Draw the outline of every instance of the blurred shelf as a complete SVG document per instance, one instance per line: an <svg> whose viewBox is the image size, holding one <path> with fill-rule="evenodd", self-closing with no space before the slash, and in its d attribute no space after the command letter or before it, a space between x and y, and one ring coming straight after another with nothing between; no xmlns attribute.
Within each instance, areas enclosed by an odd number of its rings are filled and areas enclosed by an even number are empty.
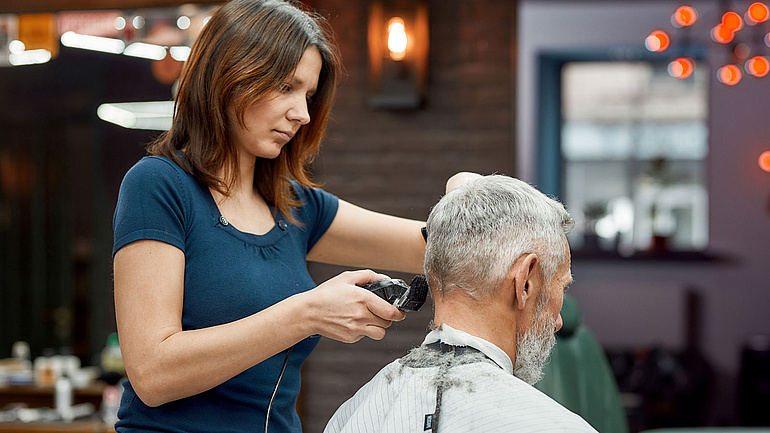
<svg viewBox="0 0 770 433"><path fill-rule="evenodd" d="M0 433L58 433L62 432L75 433L114 433L115 431L112 427L107 425L101 421L75 421L68 423L24 423L18 422L4 423L0 423Z"/></svg>
<svg viewBox="0 0 770 433"><path fill-rule="evenodd" d="M0 409L10 404L17 403L21 403L31 408L54 407L54 386L26 385L2 385L0 388ZM97 410L101 407L102 395L105 385L103 382L96 382L82 389L75 389L73 402L74 404L87 403L92 403Z"/></svg>

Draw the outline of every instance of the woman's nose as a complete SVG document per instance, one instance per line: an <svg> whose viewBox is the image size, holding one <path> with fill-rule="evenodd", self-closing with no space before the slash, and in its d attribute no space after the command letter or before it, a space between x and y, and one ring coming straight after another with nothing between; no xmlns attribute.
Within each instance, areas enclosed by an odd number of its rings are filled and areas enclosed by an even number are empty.
<svg viewBox="0 0 770 433"><path fill-rule="evenodd" d="M287 116L290 120L297 121L302 125L309 123L310 119L307 100L303 97L300 97L298 102L292 105L292 106L287 113Z"/></svg>

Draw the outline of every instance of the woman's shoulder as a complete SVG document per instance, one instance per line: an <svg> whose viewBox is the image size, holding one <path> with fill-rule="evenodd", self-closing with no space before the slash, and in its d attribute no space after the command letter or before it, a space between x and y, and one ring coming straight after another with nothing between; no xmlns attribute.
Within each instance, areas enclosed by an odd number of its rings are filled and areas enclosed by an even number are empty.
<svg viewBox="0 0 770 433"><path fill-rule="evenodd" d="M166 173L171 174L178 174L185 173L183 169L180 166L170 159L164 156L149 155L142 158L132 166L128 173L134 172L147 173L162 174Z"/></svg>
<svg viewBox="0 0 770 433"><path fill-rule="evenodd" d="M189 174L182 169L179 165L167 157L150 155L143 157L129 169L125 176L124 181L155 184L167 182L179 183L192 178Z"/></svg>
<svg viewBox="0 0 770 433"><path fill-rule="evenodd" d="M325 232L331 224L337 212L339 199L337 197L319 188L304 186L297 182L292 180L292 186L295 196L299 202L299 207L291 210L294 216L299 222L301 227L311 233L308 250L315 244Z"/></svg>
<svg viewBox="0 0 770 433"><path fill-rule="evenodd" d="M312 205L331 200L335 201L338 199L334 195L318 187L306 186L295 180L291 180L290 183L292 190L296 198L305 206L309 204Z"/></svg>
<svg viewBox="0 0 770 433"><path fill-rule="evenodd" d="M295 197L299 202L299 209L310 217L323 215L328 212L336 213L339 199L334 195L318 187L307 186L303 185L299 182L292 180L291 185Z"/></svg>

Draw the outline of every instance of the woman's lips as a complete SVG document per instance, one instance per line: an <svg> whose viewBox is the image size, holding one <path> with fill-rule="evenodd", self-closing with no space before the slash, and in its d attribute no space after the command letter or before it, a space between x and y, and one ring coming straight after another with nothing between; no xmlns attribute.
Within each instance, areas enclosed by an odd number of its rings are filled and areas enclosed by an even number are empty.
<svg viewBox="0 0 770 433"><path fill-rule="evenodd" d="M275 130L276 133L287 142L292 139L294 135L294 131L287 131Z"/></svg>

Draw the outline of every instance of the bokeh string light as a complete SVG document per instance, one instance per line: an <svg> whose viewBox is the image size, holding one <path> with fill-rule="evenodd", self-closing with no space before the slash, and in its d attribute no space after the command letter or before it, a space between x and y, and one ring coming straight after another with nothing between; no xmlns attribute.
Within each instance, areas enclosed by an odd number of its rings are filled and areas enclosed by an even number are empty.
<svg viewBox="0 0 770 433"><path fill-rule="evenodd" d="M740 15L732 11L728 11L722 15L722 19L721 23L723 27L733 32L737 32L743 28L743 20Z"/></svg>
<svg viewBox="0 0 770 433"><path fill-rule="evenodd" d="M693 73L695 69L694 62L691 58L680 57L676 59L669 63L668 68L668 73L672 76L676 78L683 79L689 78Z"/></svg>
<svg viewBox="0 0 770 433"><path fill-rule="evenodd" d="M667 70L669 75L677 79L685 80L692 76L696 68L696 56L706 44L715 44L723 49L707 49L710 63L716 66L716 80L727 88L735 87L746 77L750 79L765 79L770 73L770 9L765 2L743 3L739 9L729 7L728 0L722 0L718 22L704 23L696 9L688 5L682 5L676 8L669 19L674 29L670 32L663 28L658 28L650 32L644 41L646 49L655 53L664 53L669 59ZM757 162L761 170L770 174L770 150L765 150L759 156ZM727 54L724 58L717 60L722 54Z"/></svg>
<svg viewBox="0 0 770 433"><path fill-rule="evenodd" d="M732 64L728 64L720 68L717 73L717 77L720 82L728 86L733 86L739 83L742 78L742 74L741 69L737 66Z"/></svg>
<svg viewBox="0 0 770 433"><path fill-rule="evenodd" d="M679 28L684 27L688 27L694 24L697 20L697 11L693 8L685 5L678 7L672 16L671 21L674 26Z"/></svg>
<svg viewBox="0 0 770 433"><path fill-rule="evenodd" d="M723 2L723 9L718 23L698 23L707 28L710 40L726 47L729 58L723 61L712 61L717 67L716 77L719 82L728 87L736 86L746 76L761 78L770 75L770 32L765 28L770 20L770 10L765 2L754 2L747 6L743 4L741 8L730 8ZM695 54L696 50L692 44L693 39L709 41L705 38L701 39L694 37L698 34L693 27L700 19L698 12L693 6L681 5L671 15L671 24L679 34L672 34L663 29L657 29L651 32L645 40L645 46L649 51L660 53L667 51L672 52L668 66L668 73L674 78L685 79L691 77L696 67Z"/></svg>
<svg viewBox="0 0 770 433"><path fill-rule="evenodd" d="M746 15L746 21L751 25L756 25L763 22L767 21L770 16L770 12L765 4L757 2L749 6Z"/></svg>
<svg viewBox="0 0 770 433"><path fill-rule="evenodd" d="M767 150L762 153L759 158L758 162L761 169L766 172L770 172L770 150Z"/></svg>
<svg viewBox="0 0 770 433"><path fill-rule="evenodd" d="M646 48L650 51L657 52L663 52L669 47L670 43L670 39L667 33L663 31L659 30L655 30L646 38L645 43Z"/></svg>
<svg viewBox="0 0 770 433"><path fill-rule="evenodd" d="M760 78L766 76L770 70L770 60L765 56L756 56L746 61L746 68L747 72L756 77Z"/></svg>

